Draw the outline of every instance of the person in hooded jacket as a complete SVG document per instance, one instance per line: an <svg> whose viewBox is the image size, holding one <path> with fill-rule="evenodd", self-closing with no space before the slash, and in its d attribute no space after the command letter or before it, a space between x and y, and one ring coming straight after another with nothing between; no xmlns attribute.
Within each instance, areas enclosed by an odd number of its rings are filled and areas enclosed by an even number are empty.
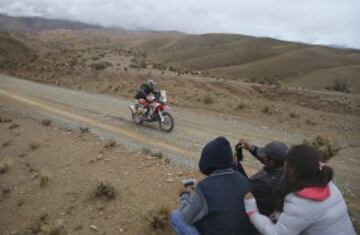
<svg viewBox="0 0 360 235"><path fill-rule="evenodd" d="M251 235L256 233L246 214L243 201L245 194L250 191L250 186L246 177L234 170L233 155L230 143L225 137L218 137L210 142L203 148L199 164L199 168L202 173L208 177L201 181L192 189L183 188L180 193L180 206L170 214L170 220L174 230L179 235L199 234L210 235Z"/></svg>
<svg viewBox="0 0 360 235"><path fill-rule="evenodd" d="M276 223L273 223L268 217L263 215L258 211L255 199L251 193L247 194L244 201L247 213L251 221L260 233L264 235L356 235L349 216L346 204L340 191L332 181L333 171L331 167L325 165L322 161L322 154L314 148L304 145L299 145L291 148L287 156L285 163L285 177L284 182L279 191L279 198L278 209L281 211Z"/></svg>

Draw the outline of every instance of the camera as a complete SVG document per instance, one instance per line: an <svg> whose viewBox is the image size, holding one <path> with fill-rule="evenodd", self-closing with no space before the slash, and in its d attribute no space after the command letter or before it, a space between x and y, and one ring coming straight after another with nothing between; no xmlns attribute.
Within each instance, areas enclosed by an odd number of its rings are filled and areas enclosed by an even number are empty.
<svg viewBox="0 0 360 235"><path fill-rule="evenodd" d="M235 145L235 149L237 160L237 161L241 161L243 160L243 156L242 145L243 144L239 143Z"/></svg>
<svg viewBox="0 0 360 235"><path fill-rule="evenodd" d="M194 186L196 181L195 179L186 179L182 180L182 183L185 188L192 186Z"/></svg>

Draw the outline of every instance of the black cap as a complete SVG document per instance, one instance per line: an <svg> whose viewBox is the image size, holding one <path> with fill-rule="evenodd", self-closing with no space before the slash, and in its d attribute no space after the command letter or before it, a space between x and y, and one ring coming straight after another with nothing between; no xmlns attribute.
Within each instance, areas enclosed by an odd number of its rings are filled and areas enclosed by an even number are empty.
<svg viewBox="0 0 360 235"><path fill-rule="evenodd" d="M268 143L265 147L257 149L257 155L260 157L268 157L277 161L285 161L286 157L287 154L289 149L288 149L287 145L281 142L277 141L273 141L273 142Z"/></svg>

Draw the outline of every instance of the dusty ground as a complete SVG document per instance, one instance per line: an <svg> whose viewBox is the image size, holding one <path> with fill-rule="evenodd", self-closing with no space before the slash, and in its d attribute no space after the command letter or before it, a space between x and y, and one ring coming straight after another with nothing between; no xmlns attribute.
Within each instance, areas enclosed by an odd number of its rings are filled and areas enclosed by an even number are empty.
<svg viewBox="0 0 360 235"><path fill-rule="evenodd" d="M127 107L131 100L123 98L71 90L1 76L0 90L1 104L1 117L12 121L0 123L0 156L2 162L9 163L8 171L0 175L1 198L0 233L23 232L32 227L35 231L39 225L44 231L64 226L65 234L88 234L93 230L90 226L94 225L100 234L118 234L121 230L125 234L145 234L153 231L146 226L144 218L152 208L158 209L164 205L168 208L175 208L176 202L177 182L181 179L195 175L188 168L174 165L179 163L195 167L201 148L204 143L218 135L226 135L234 144L239 137L244 137L257 144L263 144L272 139L279 139L291 145L301 142L304 137L314 133L311 129L323 131L330 124L319 122L306 128L278 129L265 122L266 118L249 120L244 117L219 113L203 109L176 107L172 110L175 117L176 127L173 133L163 134L155 125L137 126L131 123ZM356 154L359 150L358 135L357 116L333 114L328 116L336 127L338 118L348 117L347 130L331 128L324 131L346 147L329 163L335 168L336 182L347 199L354 219L354 223L358 223L360 214L358 158ZM118 195L114 200L94 199L93 195L100 182L111 183ZM151 149L155 152L159 151L171 161L151 159L148 155L141 153L141 149ZM244 166L252 173L261 166L247 155ZM103 148L108 139L113 139L118 143L115 148ZM79 127L88 128L92 134L79 132ZM45 126L41 122L45 119L52 120L51 126ZM268 114L260 112L267 116L272 117L278 114ZM166 229L159 234L169 234ZM292 124L284 122L290 128Z"/></svg>
<svg viewBox="0 0 360 235"><path fill-rule="evenodd" d="M76 132L56 126L52 123L48 126L44 126L41 121L10 111L2 106L0 116L3 120L9 118L9 122L0 123L0 163L8 163L8 169L0 175L0 234L37 234L36 230L41 230L40 235L61 228L61 234L149 234L153 231L144 218L150 218L149 214L152 209L159 210L162 206L168 209L175 208L177 198L176 194L179 180L183 178L194 177L189 170L168 164L168 162L138 151L130 151L120 144L113 147L103 147L107 142L92 134ZM116 197L110 200L94 197L96 188L102 182L111 184L115 188ZM160 233L170 234L169 230L165 230ZM96 231L90 227L96 225Z"/></svg>

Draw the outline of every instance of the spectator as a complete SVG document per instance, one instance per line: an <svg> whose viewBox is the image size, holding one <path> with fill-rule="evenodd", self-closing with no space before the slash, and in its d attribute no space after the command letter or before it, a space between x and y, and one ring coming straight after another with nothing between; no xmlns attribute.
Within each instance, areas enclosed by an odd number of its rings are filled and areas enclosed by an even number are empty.
<svg viewBox="0 0 360 235"><path fill-rule="evenodd" d="M246 195L245 204L247 213L251 221L262 235L295 235L299 234L314 235L356 235L348 214L347 207L341 193L332 181L333 171L331 167L325 165L321 162L322 154L313 148L305 145L299 145L294 147L289 151L285 165L285 177L280 200L280 216L275 224L267 217L258 212L255 199L250 192Z"/></svg>
<svg viewBox="0 0 360 235"><path fill-rule="evenodd" d="M177 235L197 234L228 235L249 235L254 234L254 229L247 218L243 202L244 195L251 190L247 179L242 175L233 169L234 165L232 158L232 151L230 143L223 137L219 137L210 142L203 148L199 165L200 171L207 176L204 180L200 181L194 188L190 189L183 188L180 193L180 207L171 213L170 220Z"/></svg>
<svg viewBox="0 0 360 235"><path fill-rule="evenodd" d="M257 159L261 162L264 166L259 172L249 178L250 183L251 187L251 191L256 199L257 203L260 213L269 216L274 212L275 208L275 203L274 192L280 184L283 173L283 168L286 155L288 151L288 147L284 143L276 141L270 142L263 148L258 147L250 144L246 141L242 139L235 147L237 156L239 161L243 160L242 159L242 149L246 149ZM238 161L238 168L240 173L246 174L241 165Z"/></svg>

